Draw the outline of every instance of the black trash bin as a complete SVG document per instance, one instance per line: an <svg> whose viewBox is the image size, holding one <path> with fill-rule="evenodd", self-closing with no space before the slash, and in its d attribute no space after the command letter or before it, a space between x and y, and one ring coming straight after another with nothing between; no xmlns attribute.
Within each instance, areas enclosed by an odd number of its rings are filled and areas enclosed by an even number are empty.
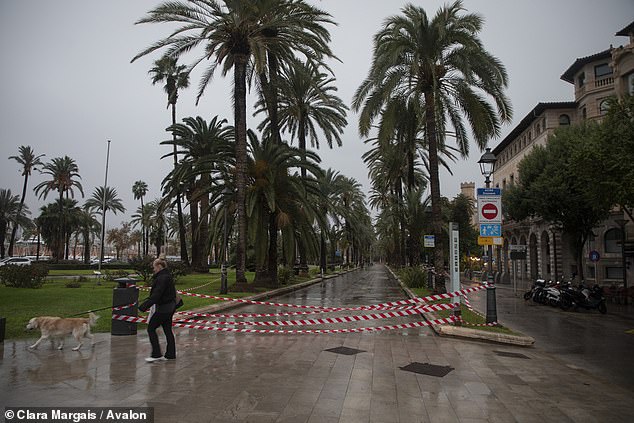
<svg viewBox="0 0 634 423"><path fill-rule="evenodd" d="M123 306L134 303L137 303L139 294L136 284L136 280L128 278L119 278L114 280L118 283L118 286L113 289L113 307ZM137 326L136 322L130 322L112 319L111 335L136 335L137 331ZM121 310L113 310L113 315L120 315L138 317L138 309L136 305L134 306L125 308Z"/></svg>

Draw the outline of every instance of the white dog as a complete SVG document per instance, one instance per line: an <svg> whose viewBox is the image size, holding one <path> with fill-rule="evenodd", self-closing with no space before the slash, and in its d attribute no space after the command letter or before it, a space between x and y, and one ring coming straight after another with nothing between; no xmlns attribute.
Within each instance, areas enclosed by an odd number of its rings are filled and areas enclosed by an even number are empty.
<svg viewBox="0 0 634 423"><path fill-rule="evenodd" d="M35 350L41 341L47 339L51 340L51 344L54 348L54 339L60 339L60 344L57 349L62 350L64 345L64 338L71 333L79 344L72 350L76 351L80 349L82 345L82 337L94 338L90 331L90 327L95 325L98 316L90 312L88 318L65 318L45 316L35 317L30 320L26 327L27 330L39 329L41 333L41 337L32 345L28 347Z"/></svg>

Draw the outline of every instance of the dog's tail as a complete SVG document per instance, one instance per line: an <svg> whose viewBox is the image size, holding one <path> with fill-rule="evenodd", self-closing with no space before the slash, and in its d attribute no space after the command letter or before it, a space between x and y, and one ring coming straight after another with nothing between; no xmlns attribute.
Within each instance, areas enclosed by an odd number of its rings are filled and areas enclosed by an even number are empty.
<svg viewBox="0 0 634 423"><path fill-rule="evenodd" d="M95 325L97 320L99 317L99 316L91 312L89 314L89 324L91 327Z"/></svg>

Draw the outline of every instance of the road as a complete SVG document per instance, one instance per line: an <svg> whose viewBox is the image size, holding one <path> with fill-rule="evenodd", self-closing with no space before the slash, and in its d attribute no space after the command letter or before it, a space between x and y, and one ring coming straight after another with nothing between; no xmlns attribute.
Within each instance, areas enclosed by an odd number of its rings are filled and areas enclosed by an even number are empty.
<svg viewBox="0 0 634 423"><path fill-rule="evenodd" d="M583 369L602 379L608 380L634 392L634 335L625 332L634 329L634 310L608 304L608 312L605 316L594 310L590 311L586 310L564 312L560 309L535 303L531 301L524 301L521 295L524 291L518 289L516 298L513 289L507 286L498 286L496 290L498 319L502 324L535 338L535 348L553 355L573 369ZM470 294L470 299L477 309L485 311L485 293L481 291L475 294Z"/></svg>

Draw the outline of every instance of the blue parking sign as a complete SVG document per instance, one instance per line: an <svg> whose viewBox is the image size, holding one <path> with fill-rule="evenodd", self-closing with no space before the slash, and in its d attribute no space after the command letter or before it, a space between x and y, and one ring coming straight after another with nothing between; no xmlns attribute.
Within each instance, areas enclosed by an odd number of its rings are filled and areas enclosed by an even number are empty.
<svg viewBox="0 0 634 423"><path fill-rule="evenodd" d="M501 225L499 224L480 224L480 236L487 237L500 237L502 236Z"/></svg>

